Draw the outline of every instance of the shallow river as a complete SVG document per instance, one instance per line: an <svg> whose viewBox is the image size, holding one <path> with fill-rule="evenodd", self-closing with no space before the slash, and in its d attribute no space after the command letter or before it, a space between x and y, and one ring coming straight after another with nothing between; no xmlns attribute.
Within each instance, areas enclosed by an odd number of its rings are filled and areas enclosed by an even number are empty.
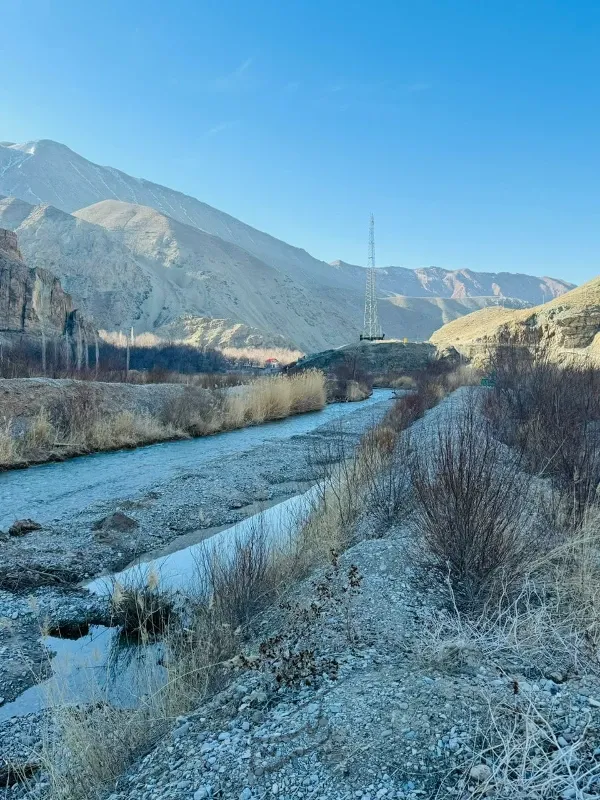
<svg viewBox="0 0 600 800"><path fill-rule="evenodd" d="M162 443L129 450L83 456L60 463L51 463L26 469L0 473L0 528L7 527L16 519L26 516L43 523L57 519L66 513L76 511L95 502L134 495L193 467L197 468L207 461L241 452L270 441L308 433L323 424L334 421L360 409L389 399L392 395L391 390L375 390L370 398L360 403L339 403L329 405L321 411L304 414L278 421L189 440Z"/></svg>
<svg viewBox="0 0 600 800"><path fill-rule="evenodd" d="M0 475L0 518L4 524L25 513L43 522L92 502L135 493L216 457L243 451L268 441L307 433L322 425L371 405L389 401L393 394L388 390L376 390L370 399L359 404L337 404L328 406L324 410L250 428L187 441L158 444L133 450L89 456ZM101 699L123 707L135 705L139 697L149 690L148 678L160 684L164 676L160 663L160 651L155 647L122 646L118 629L95 626L75 641L47 636L42 640L49 651L53 674L49 679L28 689L13 702L0 707L0 720L41 710L49 705L92 702ZM113 578L124 584L144 580L149 569L157 573L161 588L184 592L192 585L201 589L203 557L213 549L222 557L233 552L235 541L242 541L258 529L270 543L293 535L301 519L305 518L319 488L313 487L219 532L205 541L136 564L116 575L98 578L87 585L90 591L102 594L110 592Z"/></svg>

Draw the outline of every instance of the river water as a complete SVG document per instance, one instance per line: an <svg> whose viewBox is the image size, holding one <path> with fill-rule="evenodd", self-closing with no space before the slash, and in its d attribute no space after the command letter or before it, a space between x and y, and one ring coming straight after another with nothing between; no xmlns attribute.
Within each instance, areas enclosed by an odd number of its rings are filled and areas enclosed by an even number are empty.
<svg viewBox="0 0 600 800"><path fill-rule="evenodd" d="M42 523L51 522L70 512L74 512L95 502L131 496L213 459L228 456L260 445L270 441L308 433L321 425L332 422L367 406L374 405L391 398L391 390L374 390L371 397L360 403L337 403L326 406L323 410L295 416L282 420L190 440L160 443L135 449L77 457L61 463L51 463L20 470L0 473L0 528L7 527L16 519L28 516Z"/></svg>

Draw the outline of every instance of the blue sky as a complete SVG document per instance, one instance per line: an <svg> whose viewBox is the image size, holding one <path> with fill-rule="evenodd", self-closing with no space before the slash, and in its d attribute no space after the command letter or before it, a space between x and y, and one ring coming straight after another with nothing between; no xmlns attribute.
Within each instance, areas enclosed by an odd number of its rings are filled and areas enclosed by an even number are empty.
<svg viewBox="0 0 600 800"><path fill-rule="evenodd" d="M0 0L4 33L0 37L0 138L15 141L42 138L58 139L90 159L177 188L323 258L365 263L369 212L375 212L378 264L533 272L580 282L600 273L600 2L523 0L303 1L102 0Z"/></svg>

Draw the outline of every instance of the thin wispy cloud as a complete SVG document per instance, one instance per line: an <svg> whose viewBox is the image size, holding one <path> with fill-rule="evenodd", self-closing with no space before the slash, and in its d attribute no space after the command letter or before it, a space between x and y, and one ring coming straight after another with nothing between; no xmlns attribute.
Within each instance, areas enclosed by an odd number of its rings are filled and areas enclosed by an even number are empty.
<svg viewBox="0 0 600 800"><path fill-rule="evenodd" d="M234 91L243 87L249 85L250 72L254 59L250 57L242 62L233 70L229 73L218 77L209 82L209 86L213 91L222 92Z"/></svg>
<svg viewBox="0 0 600 800"><path fill-rule="evenodd" d="M422 81L418 81L411 84L409 84L405 87L405 91L411 94L418 93L430 90L432 88L432 84L427 82Z"/></svg>
<svg viewBox="0 0 600 800"><path fill-rule="evenodd" d="M209 138L217 136L225 131L229 130L235 127L239 124L239 121L235 120L233 121L223 121L213 126L207 130L204 134L204 138Z"/></svg>

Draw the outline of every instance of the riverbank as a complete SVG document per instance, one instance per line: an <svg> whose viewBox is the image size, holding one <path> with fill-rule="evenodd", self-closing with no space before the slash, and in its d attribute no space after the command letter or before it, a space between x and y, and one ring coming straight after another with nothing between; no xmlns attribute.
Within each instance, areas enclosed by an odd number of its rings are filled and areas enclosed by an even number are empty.
<svg viewBox="0 0 600 800"><path fill-rule="evenodd" d="M128 449L155 443L208 435L225 430L232 430L323 408L327 400L324 374L314 370L295 376L273 376L254 380L243 386L230 389L208 389L171 384L135 385L39 378L1 380L0 388L0 470L20 469L48 462L57 462L86 454Z"/></svg>
<svg viewBox="0 0 600 800"><path fill-rule="evenodd" d="M157 721L149 712L111 711L101 704L66 716L64 732L78 748L65 759L64 738L51 755L50 783L30 795L49 799L91 796L81 791L81 778L92 768L102 772L108 800L183 800L287 798L337 800L418 800L423 797L508 800L594 798L600 792L600 678L597 655L597 520L590 516L585 528L567 536L548 535L548 481L525 473L517 454L491 435L481 404L483 390L461 391L444 400L413 425L406 436L388 437L390 430L404 431L414 415L409 402L398 405L375 434L376 452L383 456L375 483L364 482L371 438L364 438L353 468L327 480L333 514L343 527L343 543L325 562L314 564L307 579L289 582L258 611L252 635L233 644L220 691L164 718L165 729L155 727L160 741L127 769L107 758L119 756L108 735L132 744L141 720ZM430 516L474 533L473 547L485 546L487 561L469 560L469 570L484 570L486 593L475 605L464 605L469 576L454 572L450 561L465 544L455 535L437 555L424 535ZM333 541L326 504L318 515L316 532L327 548ZM446 486L459 498L478 498L471 506L449 503ZM490 537L500 533L508 550L490 550ZM251 599L259 599L264 585L245 584ZM485 541L480 539L481 506L488 522ZM497 584L489 583L490 568L496 568ZM510 552L522 554L518 561L506 560ZM430 502L429 486L440 502Z"/></svg>
<svg viewBox="0 0 600 800"><path fill-rule="evenodd" d="M380 391L362 405L342 404L328 406L322 411L202 439L159 445L127 452L100 455L0 476L5 523L16 517L30 517L41 522L43 528L3 542L0 572L0 617L7 621L0 629L0 695L7 704L48 670L50 662L39 640L41 627L54 628L72 623L107 621L106 608L77 585L99 574L118 571L144 554L160 555L167 550L197 541L226 526L231 526L267 506L287 499L315 483L325 465L314 464L313 453L334 438L343 440L347 448L354 448L363 432L387 410L391 393Z"/></svg>

